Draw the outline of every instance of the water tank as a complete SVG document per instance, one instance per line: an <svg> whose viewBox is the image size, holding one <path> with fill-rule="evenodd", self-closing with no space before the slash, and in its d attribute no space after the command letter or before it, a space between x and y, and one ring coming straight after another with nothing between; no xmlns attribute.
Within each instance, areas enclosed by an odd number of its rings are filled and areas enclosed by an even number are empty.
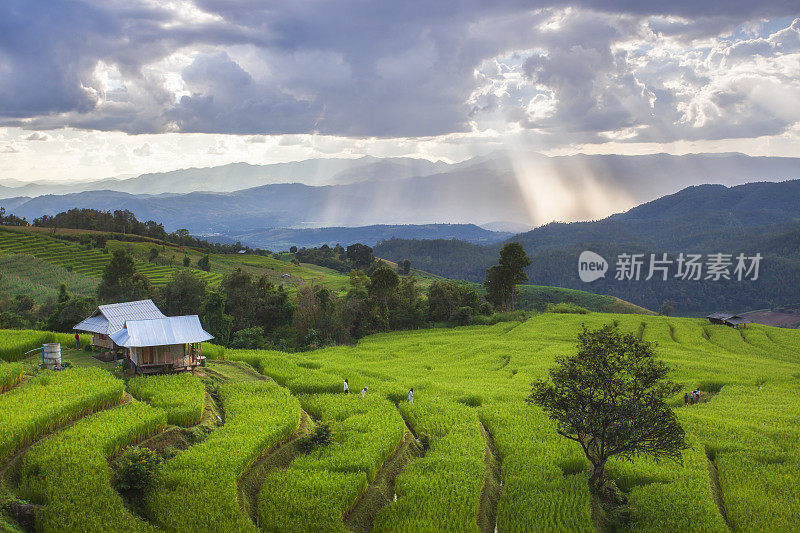
<svg viewBox="0 0 800 533"><path fill-rule="evenodd" d="M43 345L43 366L48 369L56 369L61 367L61 348L59 343L48 343Z"/></svg>

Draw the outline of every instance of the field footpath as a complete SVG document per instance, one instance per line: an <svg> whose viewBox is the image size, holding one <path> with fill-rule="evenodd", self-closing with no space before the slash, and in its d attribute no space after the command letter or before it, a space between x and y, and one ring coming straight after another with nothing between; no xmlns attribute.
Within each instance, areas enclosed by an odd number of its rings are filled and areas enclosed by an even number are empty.
<svg viewBox="0 0 800 533"><path fill-rule="evenodd" d="M392 502L395 498L395 480L410 463L424 455L425 451L406 421L406 429L402 440L395 451L384 463L378 471L374 479L351 509L346 514L343 520L344 524L349 530L361 533L368 533L372 530L375 519L382 508Z"/></svg>
<svg viewBox="0 0 800 533"><path fill-rule="evenodd" d="M314 423L310 416L301 409L301 417L299 429L288 438L276 444L263 455L257 459L245 473L241 476L237 482L238 500L243 513L250 518L255 525L259 528L258 497L265 478L268 473L275 469L288 467L292 461L299 453L296 445L298 440L310 433Z"/></svg>
<svg viewBox="0 0 800 533"><path fill-rule="evenodd" d="M492 533L496 532L497 507L501 497L503 484L501 472L501 460L495 445L494 438L485 424L481 421L481 430L485 445L484 463L486 471L486 475L482 489L478 517L478 525L483 533Z"/></svg>

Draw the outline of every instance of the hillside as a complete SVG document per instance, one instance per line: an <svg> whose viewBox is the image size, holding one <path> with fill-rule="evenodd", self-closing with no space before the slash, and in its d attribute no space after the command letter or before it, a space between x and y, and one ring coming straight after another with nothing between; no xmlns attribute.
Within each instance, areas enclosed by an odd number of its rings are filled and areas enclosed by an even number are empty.
<svg viewBox="0 0 800 533"><path fill-rule="evenodd" d="M599 221L548 224L508 239L521 243L534 261L527 271L532 283L572 288L613 295L654 310L667 300L675 301L677 312L685 314L703 314L715 311L739 312L749 309L782 305L797 306L800 300L793 281L800 276L800 253L798 249L800 210L800 180L778 183L754 183L728 188L720 186L692 187ZM622 253L660 254L665 253L676 255L681 252L690 253L763 254L759 283L716 282L703 280L695 282L676 281L672 275L668 281L618 281L613 278L616 257ZM391 239L376 246L376 253L395 260L408 258L417 266L437 274L480 282L485 274L485 269L495 263L500 245L485 246L453 241L403 240ZM604 278L589 284L581 282L577 274L577 260L582 250L593 250L609 261L611 272Z"/></svg>
<svg viewBox="0 0 800 533"><path fill-rule="evenodd" d="M165 531L218 529L252 531L282 525L298 531L319 530L393 531L392 524L405 524L414 531L435 531L447 528L463 531L594 531L597 523L586 478L589 466L578 445L560 436L540 408L524 401L534 380L544 377L558 356L574 353L576 336L583 325L594 328L614 320L622 330L657 343L656 354L672 367L670 376L681 389L670 402L691 446L680 453L680 461L610 460L607 473L631 505L631 531L789 531L800 519L796 504L800 490L794 480L800 463L800 396L797 391L799 332L754 325L738 331L702 320L605 314L569 315L547 313L522 322L451 329L430 329L368 336L354 346L333 347L298 354L253 350L229 350L194 375L160 376L122 380L112 376L114 365L65 347L63 357L76 368L34 375L35 356L18 364L0 363L0 381L13 389L0 395L0 416L6 431L0 442L0 465L17 474L2 477L2 500L40 504L38 520L56 525L103 530L160 528ZM162 461L151 487L139 493L122 490L115 476L127 449L137 445L148 448ZM0 356L21 352L24 346L48 338L39 332L0 331ZM333 441L322 449L303 451L294 440L310 433L318 422L329 423ZM698 388L705 392L700 403L683 406L682 392ZM346 377L353 391L368 387L365 397L339 393ZM0 513L0 526L16 528L12 515ZM184 505L187 497L204 502L202 507ZM74 422L62 431L52 431L66 422ZM405 399L413 386L414 403Z"/></svg>
<svg viewBox="0 0 800 533"><path fill-rule="evenodd" d="M472 243L489 244L501 241L511 236L509 232L489 231L473 224L438 224L412 225L379 225L355 227L332 227L299 229L279 228L254 229L249 231L231 231L220 234L200 235L213 242L230 243L242 242L252 247L273 250L288 250L291 246L304 247L318 247L326 244L330 246L341 244L346 247L351 244L360 243L373 246L381 240L393 238L411 239L418 238L435 239L457 239Z"/></svg>

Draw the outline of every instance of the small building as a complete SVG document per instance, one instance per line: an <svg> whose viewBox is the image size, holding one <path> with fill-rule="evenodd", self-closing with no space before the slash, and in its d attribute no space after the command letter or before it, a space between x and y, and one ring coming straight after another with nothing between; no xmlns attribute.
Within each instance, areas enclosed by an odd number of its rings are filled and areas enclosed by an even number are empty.
<svg viewBox="0 0 800 533"><path fill-rule="evenodd" d="M89 317L74 326L74 330L92 333L92 345L103 350L115 350L119 348L111 339L111 335L124 327L125 322L129 320L167 318L155 305L151 299L145 300L102 305Z"/></svg>
<svg viewBox="0 0 800 533"><path fill-rule="evenodd" d="M126 320L122 328L111 334L111 339L114 344L124 348L133 370L137 374L167 371L189 370L204 363L204 358L201 354L201 343L214 337L204 330L197 315L184 316L156 318L140 320Z"/></svg>
<svg viewBox="0 0 800 533"><path fill-rule="evenodd" d="M731 327L737 327L744 324L749 323L749 320L739 315L734 315L722 313L714 313L705 317L713 324L721 325L725 325Z"/></svg>

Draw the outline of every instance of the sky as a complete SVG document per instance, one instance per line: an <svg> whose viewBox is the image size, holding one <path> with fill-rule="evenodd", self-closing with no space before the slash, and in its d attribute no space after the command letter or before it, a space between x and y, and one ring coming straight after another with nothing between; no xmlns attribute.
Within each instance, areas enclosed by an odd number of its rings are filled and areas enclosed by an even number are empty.
<svg viewBox="0 0 800 533"><path fill-rule="evenodd" d="M302 0L283 2L252 0L4 0L0 28L0 179L93 179L234 162L269 163L318 157L407 156L454 162L502 148L532 150L548 154L593 153L677 153L737 151L754 155L794 156L800 153L800 4L795 0L673 0L667 1L585 0L566 3L541 0L435 1Z"/></svg>

